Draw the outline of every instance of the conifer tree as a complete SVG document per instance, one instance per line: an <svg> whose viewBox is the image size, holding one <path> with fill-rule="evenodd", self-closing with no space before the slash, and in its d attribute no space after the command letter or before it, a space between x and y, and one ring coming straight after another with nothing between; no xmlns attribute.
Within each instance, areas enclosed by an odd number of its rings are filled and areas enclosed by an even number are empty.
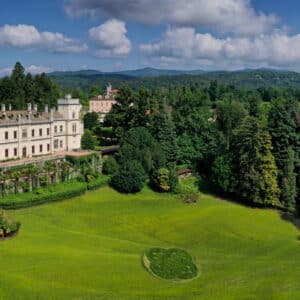
<svg viewBox="0 0 300 300"><path fill-rule="evenodd" d="M279 206L279 190L277 180L278 171L276 166L274 157L271 151L272 149L271 138L268 132L264 131L258 121L255 117L246 117L241 126L236 132L236 147L237 151L236 155L238 162L238 175L239 195L242 196L245 201L248 201L253 204Z"/></svg>

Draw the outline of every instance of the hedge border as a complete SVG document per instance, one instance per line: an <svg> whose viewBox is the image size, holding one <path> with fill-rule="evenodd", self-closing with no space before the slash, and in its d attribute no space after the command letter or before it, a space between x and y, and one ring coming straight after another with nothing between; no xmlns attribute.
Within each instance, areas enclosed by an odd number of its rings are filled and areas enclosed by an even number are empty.
<svg viewBox="0 0 300 300"><path fill-rule="evenodd" d="M87 184L87 190L92 191L107 185L110 183L110 177L108 176L100 176L99 178L95 179Z"/></svg>
<svg viewBox="0 0 300 300"><path fill-rule="evenodd" d="M34 191L25 193L18 194L14 194L6 195L4 198L0 199L0 208L8 210L13 210L17 209L26 208L39 205L68 199L83 195L85 194L87 190L95 190L109 184L109 176L102 176L94 180L89 183L72 180L65 182L38 189Z"/></svg>

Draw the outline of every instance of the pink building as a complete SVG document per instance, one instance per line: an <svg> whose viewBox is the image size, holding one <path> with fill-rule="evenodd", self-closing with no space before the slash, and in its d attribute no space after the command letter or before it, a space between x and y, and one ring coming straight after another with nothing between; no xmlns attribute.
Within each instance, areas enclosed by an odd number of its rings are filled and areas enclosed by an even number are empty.
<svg viewBox="0 0 300 300"><path fill-rule="evenodd" d="M115 98L119 91L115 89L113 91L111 84L108 84L107 88L106 93L105 95L98 95L89 100L89 111L91 112L95 112L99 113L99 118L100 122L103 122L107 113L109 113L112 108L112 106L117 103L116 102Z"/></svg>

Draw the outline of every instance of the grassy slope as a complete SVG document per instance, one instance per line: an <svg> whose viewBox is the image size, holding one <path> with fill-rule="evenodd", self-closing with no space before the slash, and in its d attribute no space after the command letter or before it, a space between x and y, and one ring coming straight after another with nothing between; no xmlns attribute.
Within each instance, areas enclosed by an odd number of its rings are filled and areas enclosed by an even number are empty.
<svg viewBox="0 0 300 300"><path fill-rule="evenodd" d="M0 243L0 299L116 299L120 300L153 299L215 299L260 300L279 299L300 299L300 268L299 233L293 225L282 220L277 212L245 208L238 205L204 196L197 205L183 205L174 196L156 194L146 189L143 193L133 196L120 195L107 187L73 200L10 212L15 219L23 223L18 237ZM200 266L201 276L194 280L186 283L170 283L153 277L141 267L141 255L147 248L156 246L163 247L176 247L186 249L195 258Z"/></svg>

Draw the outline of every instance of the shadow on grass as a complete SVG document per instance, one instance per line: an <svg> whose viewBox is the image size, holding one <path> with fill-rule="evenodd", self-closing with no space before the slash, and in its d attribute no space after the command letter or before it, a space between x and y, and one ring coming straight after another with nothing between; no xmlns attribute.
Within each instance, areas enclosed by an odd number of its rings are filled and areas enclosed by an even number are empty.
<svg viewBox="0 0 300 300"><path fill-rule="evenodd" d="M280 215L282 219L291 223L299 230L300 233L300 217L299 213L297 214L288 213L284 212L281 212ZM298 240L300 240L300 236L299 234Z"/></svg>

